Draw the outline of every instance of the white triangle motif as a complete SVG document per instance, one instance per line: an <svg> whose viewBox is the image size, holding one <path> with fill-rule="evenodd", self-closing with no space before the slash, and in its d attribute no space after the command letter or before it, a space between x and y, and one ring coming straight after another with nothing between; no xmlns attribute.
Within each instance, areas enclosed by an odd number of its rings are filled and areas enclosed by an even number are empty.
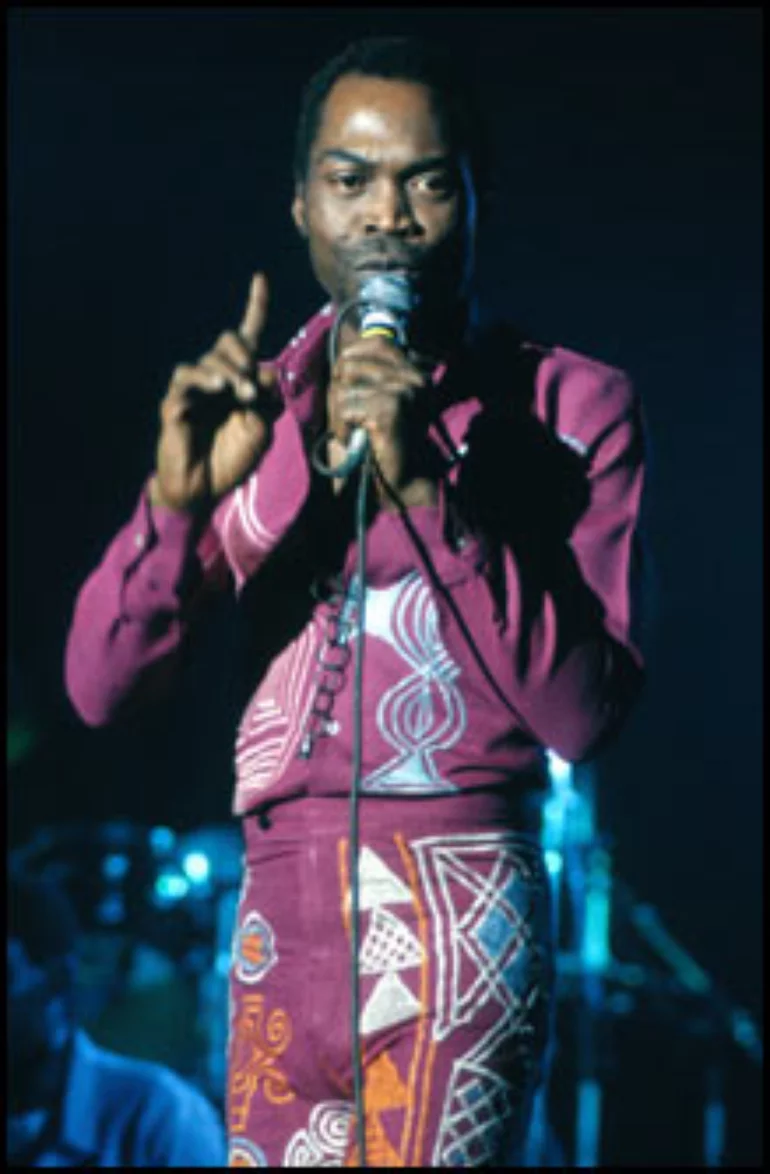
<svg viewBox="0 0 770 1174"><path fill-rule="evenodd" d="M364 846L361 851L359 861L359 882L360 910L366 910L380 905L412 903L412 896L409 889L371 848Z"/></svg>
<svg viewBox="0 0 770 1174"><path fill-rule="evenodd" d="M420 1002L394 972L387 972L378 982L374 988L361 1015L361 1034L365 1035L392 1025L416 1017L422 1009Z"/></svg>
<svg viewBox="0 0 770 1174"><path fill-rule="evenodd" d="M381 974L390 970L395 971L417 967L422 963L424 956L423 948L413 931L389 910L377 906L372 912L367 933L360 951L361 974Z"/></svg>

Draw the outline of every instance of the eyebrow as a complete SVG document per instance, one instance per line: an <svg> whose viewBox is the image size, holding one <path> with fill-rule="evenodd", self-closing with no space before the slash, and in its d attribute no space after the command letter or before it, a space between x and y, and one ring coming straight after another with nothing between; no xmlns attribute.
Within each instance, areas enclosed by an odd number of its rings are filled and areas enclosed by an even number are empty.
<svg viewBox="0 0 770 1174"><path fill-rule="evenodd" d="M375 162L365 157L342 148L329 148L321 153L315 161L319 165L328 159L344 162L370 170L377 166ZM422 171L430 170L450 166L453 161L452 156L446 153L423 157L401 170L400 175L407 178Z"/></svg>

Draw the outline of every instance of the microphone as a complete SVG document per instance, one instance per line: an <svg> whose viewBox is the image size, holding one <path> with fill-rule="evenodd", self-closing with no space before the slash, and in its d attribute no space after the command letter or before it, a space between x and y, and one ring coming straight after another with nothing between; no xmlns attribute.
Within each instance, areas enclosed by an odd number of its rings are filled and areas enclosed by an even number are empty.
<svg viewBox="0 0 770 1174"><path fill-rule="evenodd" d="M364 338L378 335L394 340L402 349L407 347L407 330L410 316L419 304L419 298L413 287L408 274L400 271L384 271L370 276L362 283L357 300L360 336ZM357 427L352 432L347 448L347 456L338 470L338 475L346 475L364 459L368 443L368 435L364 427Z"/></svg>

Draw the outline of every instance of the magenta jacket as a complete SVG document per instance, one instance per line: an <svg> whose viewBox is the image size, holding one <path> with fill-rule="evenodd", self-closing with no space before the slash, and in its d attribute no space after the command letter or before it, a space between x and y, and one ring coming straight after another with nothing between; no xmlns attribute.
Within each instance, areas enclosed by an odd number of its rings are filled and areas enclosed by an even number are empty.
<svg viewBox="0 0 770 1174"><path fill-rule="evenodd" d="M546 347L511 337L490 370L470 365L465 382L451 379L461 360L451 358L433 373L437 410L429 434L446 469L439 505L378 512L367 533L362 794L411 797L525 787L539 774L547 747L568 761L585 760L618 728L642 683L642 659L631 637L634 546L643 480L643 446L639 403L625 373L560 347ZM134 515L113 541L78 595L66 648L66 689L76 710L87 724L104 725L135 699L148 698L163 684L205 593L231 585L240 593L299 528L312 481L305 440L322 410L322 368L333 309L326 305L274 360L284 402L269 449L256 471L220 503L202 535L187 516L151 506L144 490ZM349 791L352 733L355 543L346 548L339 597L322 593L308 604L306 617L261 673L240 723L235 748L235 813L296 796L342 796ZM327 689L331 662L335 686Z"/></svg>

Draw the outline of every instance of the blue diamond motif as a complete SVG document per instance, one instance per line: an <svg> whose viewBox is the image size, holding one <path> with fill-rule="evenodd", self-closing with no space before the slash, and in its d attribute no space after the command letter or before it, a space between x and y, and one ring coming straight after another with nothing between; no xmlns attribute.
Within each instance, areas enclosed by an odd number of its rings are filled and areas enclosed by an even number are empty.
<svg viewBox="0 0 770 1174"><path fill-rule="evenodd" d="M479 1082L475 1081L463 1089L463 1098L466 1106L471 1105L478 1101L483 1095L483 1091Z"/></svg>
<svg viewBox="0 0 770 1174"><path fill-rule="evenodd" d="M515 996L522 997L526 988L526 982L528 975L528 969L526 956L527 952L520 948L515 952L501 972L502 978L506 988Z"/></svg>
<svg viewBox="0 0 770 1174"><path fill-rule="evenodd" d="M480 922L475 931L475 936L491 960L498 960L507 950L515 935L515 928L509 919L498 906L488 911L482 922Z"/></svg>

